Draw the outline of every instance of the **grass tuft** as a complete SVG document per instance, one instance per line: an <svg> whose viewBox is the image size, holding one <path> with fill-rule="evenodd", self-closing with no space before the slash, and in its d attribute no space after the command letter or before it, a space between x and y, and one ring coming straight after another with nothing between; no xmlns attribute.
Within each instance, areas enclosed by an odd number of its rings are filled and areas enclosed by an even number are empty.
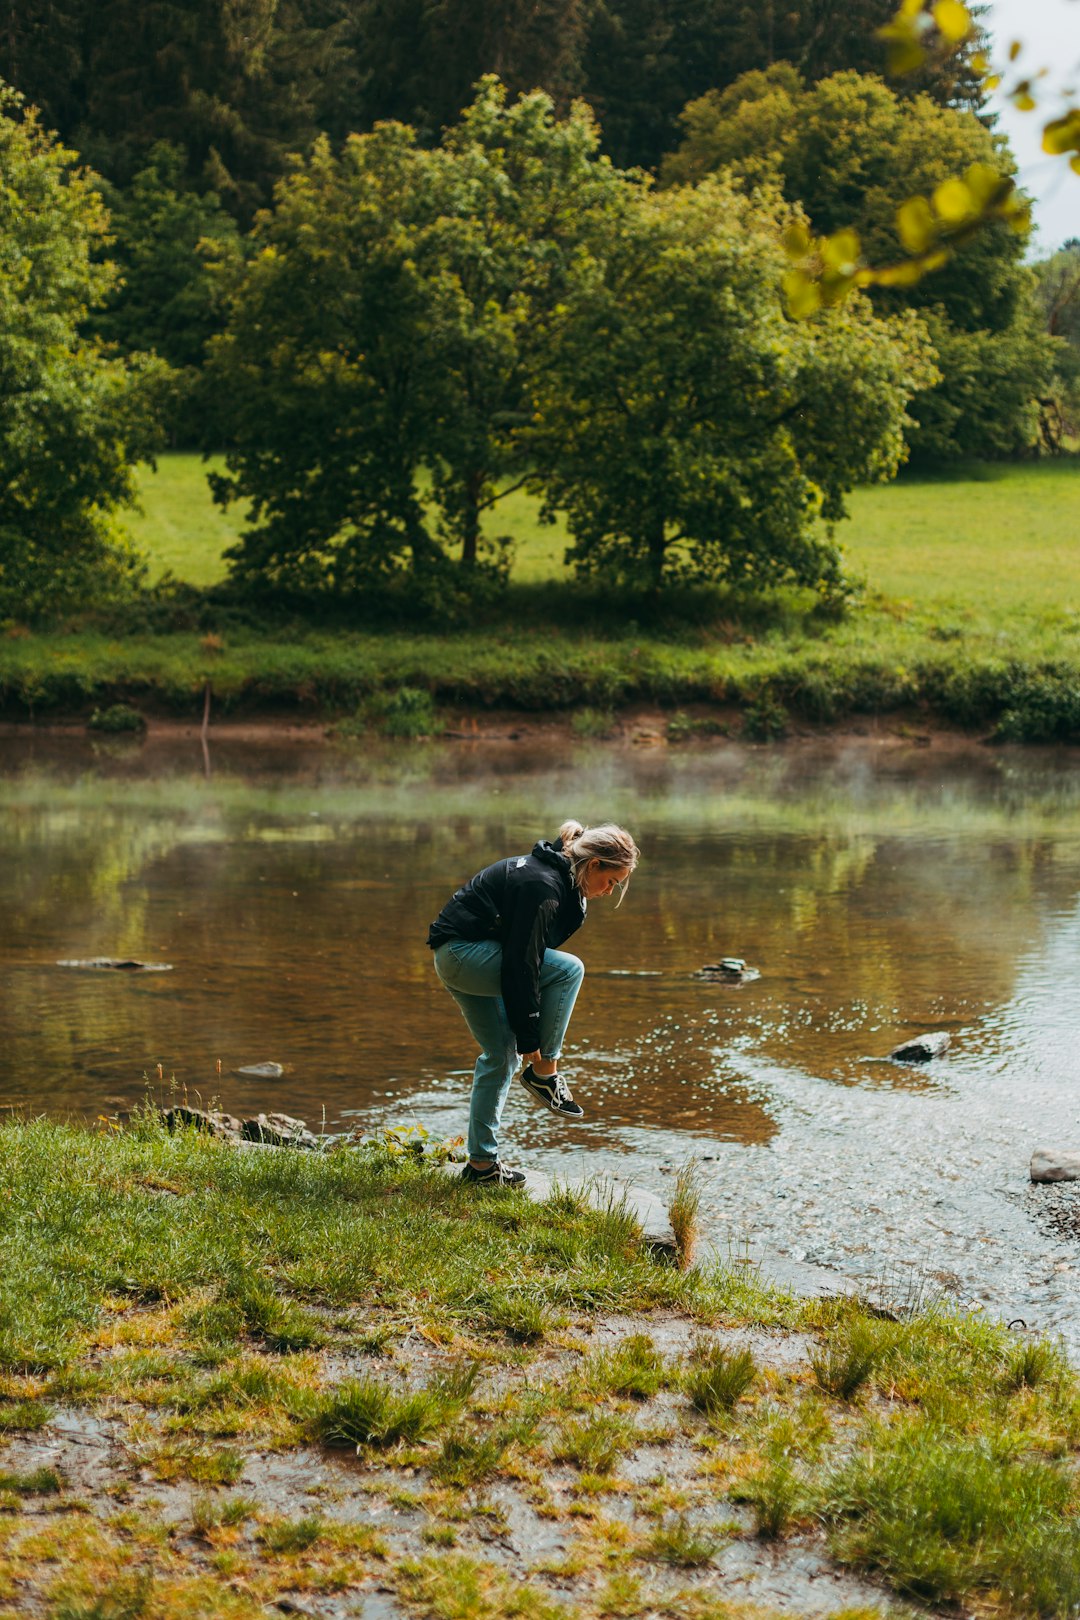
<svg viewBox="0 0 1080 1620"><path fill-rule="evenodd" d="M753 1354L749 1349L729 1350L720 1343L704 1341L696 1345L683 1378L684 1387L693 1404L710 1419L730 1411L757 1377L758 1369Z"/></svg>
<svg viewBox="0 0 1080 1620"><path fill-rule="evenodd" d="M650 1336L643 1334L627 1336L615 1346L595 1351L586 1365L582 1380L589 1393L597 1396L610 1395L643 1400L653 1397L667 1381L664 1360Z"/></svg>
<svg viewBox="0 0 1080 1620"><path fill-rule="evenodd" d="M663 1520L641 1549L641 1556L650 1561L690 1568L706 1565L712 1561L723 1541L714 1531L694 1525L685 1513L677 1513Z"/></svg>
<svg viewBox="0 0 1080 1620"><path fill-rule="evenodd" d="M554 1460L570 1462L584 1472L604 1476L611 1473L620 1456L633 1449L639 1439L638 1431L632 1422L614 1415L604 1414L594 1418L564 1424L553 1452Z"/></svg>
<svg viewBox="0 0 1080 1620"><path fill-rule="evenodd" d="M270 1553L282 1555L295 1554L309 1550L323 1535L325 1528L323 1520L317 1516L306 1516L295 1520L277 1519L269 1521L260 1527L257 1537Z"/></svg>
<svg viewBox="0 0 1080 1620"><path fill-rule="evenodd" d="M856 1319L830 1338L824 1350L811 1356L811 1365L816 1381L822 1390L844 1400L851 1400L871 1376L882 1359L884 1352L881 1335L871 1323Z"/></svg>
<svg viewBox="0 0 1080 1620"><path fill-rule="evenodd" d="M425 1439L456 1412L458 1404L435 1387L400 1393L386 1383L373 1377L365 1377L345 1383L319 1399L312 1421L314 1435L328 1446L361 1448L366 1445L384 1448L403 1441L413 1443Z"/></svg>
<svg viewBox="0 0 1080 1620"><path fill-rule="evenodd" d="M673 1194L667 1211L675 1237L679 1268L686 1271L693 1263L700 1235L701 1182L697 1160L692 1158L681 1167L676 1176Z"/></svg>

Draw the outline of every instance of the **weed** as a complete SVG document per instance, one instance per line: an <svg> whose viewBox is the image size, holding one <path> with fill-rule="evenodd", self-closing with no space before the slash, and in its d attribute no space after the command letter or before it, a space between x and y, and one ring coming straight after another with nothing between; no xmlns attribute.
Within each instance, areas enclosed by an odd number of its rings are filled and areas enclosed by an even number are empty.
<svg viewBox="0 0 1080 1620"><path fill-rule="evenodd" d="M611 1348L600 1349L591 1356L584 1371L583 1379L585 1386L591 1394L647 1399L656 1394L666 1381L664 1360L649 1335L637 1334L627 1337Z"/></svg>
<svg viewBox="0 0 1080 1620"><path fill-rule="evenodd" d="M681 1167L676 1176L673 1194L668 1207L668 1212L675 1239L679 1268L686 1271L692 1265L700 1233L701 1180L696 1158L691 1158Z"/></svg>
<svg viewBox="0 0 1080 1620"><path fill-rule="evenodd" d="M753 741L768 742L778 740L787 734L789 726L789 715L783 704L767 690L761 690L744 712L742 730L744 736Z"/></svg>
<svg viewBox="0 0 1080 1620"><path fill-rule="evenodd" d="M52 1408L39 1401L26 1400L8 1402L0 1400L0 1433L11 1432L35 1432L45 1427L53 1416Z"/></svg>
<svg viewBox="0 0 1080 1620"><path fill-rule="evenodd" d="M615 718L611 710L594 708L586 706L575 711L571 718L571 728L575 736L584 739L602 739L610 736L614 728Z"/></svg>
<svg viewBox="0 0 1080 1620"><path fill-rule="evenodd" d="M140 1620L149 1613L153 1592L153 1576L144 1572L136 1575L109 1582L97 1597L84 1601L62 1599L50 1613L50 1620Z"/></svg>
<svg viewBox="0 0 1080 1620"><path fill-rule="evenodd" d="M1002 1386L1007 1393L1060 1381L1067 1375L1067 1364L1059 1346L1044 1340L1036 1340L1019 1344L1007 1358L1001 1377Z"/></svg>
<svg viewBox="0 0 1080 1620"><path fill-rule="evenodd" d="M0 1491L14 1493L21 1495L32 1494L58 1494L63 1488L63 1480L55 1470L45 1465L26 1473L0 1473Z"/></svg>
<svg viewBox="0 0 1080 1620"><path fill-rule="evenodd" d="M685 1513L678 1513L664 1519L641 1549L641 1556L650 1561L664 1563L680 1567L696 1567L708 1564L713 1559L721 1544L721 1538L711 1531L700 1527L695 1527Z"/></svg>
<svg viewBox="0 0 1080 1620"><path fill-rule="evenodd" d="M761 1539L774 1540L782 1537L802 1506L805 1493L790 1456L781 1453L774 1455L732 1493L733 1499L746 1501L753 1507L755 1532Z"/></svg>
<svg viewBox="0 0 1080 1620"><path fill-rule="evenodd" d="M603 1414L595 1418L567 1423L562 1428L553 1454L556 1461L566 1461L589 1473L607 1475L612 1471L619 1457L634 1447L639 1437L635 1426L627 1420L613 1415Z"/></svg>
<svg viewBox="0 0 1080 1620"><path fill-rule="evenodd" d="M883 1356L881 1336L869 1322L856 1320L838 1334L831 1337L824 1350L811 1356L811 1366L818 1384L825 1392L849 1401L873 1373Z"/></svg>
<svg viewBox="0 0 1080 1620"><path fill-rule="evenodd" d="M696 1345L684 1375L684 1387L694 1405L710 1419L731 1410L753 1382L759 1370L750 1349L731 1351L718 1342L706 1342Z"/></svg>
<svg viewBox="0 0 1080 1620"><path fill-rule="evenodd" d="M519 1343L534 1343L543 1339L553 1326L553 1316L549 1307L533 1295L519 1292L494 1293L488 1300L485 1314L490 1325Z"/></svg>
<svg viewBox="0 0 1080 1620"><path fill-rule="evenodd" d="M398 1580L402 1596L425 1613L443 1620L570 1620L566 1610L537 1588L515 1584L498 1570L461 1555L403 1562L398 1569Z"/></svg>
<svg viewBox="0 0 1080 1620"><path fill-rule="evenodd" d="M415 1442L425 1439L453 1412L453 1404L433 1388L398 1394L387 1384L374 1378L366 1377L342 1385L319 1401L312 1423L315 1435L327 1445L360 1448L365 1445L388 1447L400 1441Z"/></svg>
<svg viewBox="0 0 1080 1620"><path fill-rule="evenodd" d="M146 721L142 714L130 705L122 702L113 704L104 709L94 708L87 724L90 729L111 735L139 733L146 729Z"/></svg>
<svg viewBox="0 0 1080 1620"><path fill-rule="evenodd" d="M378 729L388 737L415 739L435 735L445 727L438 717L430 691L404 684L395 690L375 694L368 702L367 711Z"/></svg>
<svg viewBox="0 0 1080 1620"><path fill-rule="evenodd" d="M479 1484L491 1476L501 1464L509 1443L509 1437L501 1431L481 1436L458 1432L445 1437L439 1453L429 1465L432 1475L443 1484L464 1488Z"/></svg>
<svg viewBox="0 0 1080 1620"><path fill-rule="evenodd" d="M436 1524L425 1527L421 1533L421 1540L429 1545L447 1548L456 1547L458 1538L457 1532L451 1524Z"/></svg>
<svg viewBox="0 0 1080 1620"><path fill-rule="evenodd" d="M638 1577L623 1571L616 1571L610 1575L596 1597L596 1613L602 1617L611 1617L615 1620L635 1620L650 1608L644 1598L642 1583Z"/></svg>
<svg viewBox="0 0 1080 1620"><path fill-rule="evenodd" d="M308 1550L322 1537L325 1528L322 1519L316 1516L306 1516L295 1520L283 1519L270 1520L259 1528L258 1537L269 1552L280 1555L294 1554Z"/></svg>
<svg viewBox="0 0 1080 1620"><path fill-rule="evenodd" d="M192 1525L196 1534L206 1538L218 1527L235 1527L254 1515L258 1510L258 1504L254 1499L240 1496L218 1501L209 1496L201 1496L194 1499L191 1510Z"/></svg>

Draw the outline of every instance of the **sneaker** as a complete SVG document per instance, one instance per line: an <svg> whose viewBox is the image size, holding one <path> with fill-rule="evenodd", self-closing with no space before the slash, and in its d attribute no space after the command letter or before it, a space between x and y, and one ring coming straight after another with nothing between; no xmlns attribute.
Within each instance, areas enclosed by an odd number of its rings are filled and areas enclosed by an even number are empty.
<svg viewBox="0 0 1080 1620"><path fill-rule="evenodd" d="M531 1064L526 1066L518 1078L527 1091L538 1101L556 1113L571 1119L584 1118L584 1110L574 1100L566 1083L558 1073L549 1077L537 1076Z"/></svg>
<svg viewBox="0 0 1080 1620"><path fill-rule="evenodd" d="M477 1169L467 1162L461 1172L461 1181L472 1184L520 1188L525 1185L526 1179L525 1173L495 1160L484 1169Z"/></svg>

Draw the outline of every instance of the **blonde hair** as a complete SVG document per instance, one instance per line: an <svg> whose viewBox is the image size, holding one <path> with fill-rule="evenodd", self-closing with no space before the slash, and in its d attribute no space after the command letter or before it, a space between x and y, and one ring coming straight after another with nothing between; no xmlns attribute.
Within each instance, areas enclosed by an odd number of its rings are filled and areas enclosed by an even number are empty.
<svg viewBox="0 0 1080 1620"><path fill-rule="evenodd" d="M627 869L627 879L620 884L619 905L624 897L630 876L638 863L640 852L631 834L617 824L605 823L585 828L578 820L568 819L559 827L558 838L563 852L569 859L574 883L578 882L579 872L590 862L596 860L603 867Z"/></svg>

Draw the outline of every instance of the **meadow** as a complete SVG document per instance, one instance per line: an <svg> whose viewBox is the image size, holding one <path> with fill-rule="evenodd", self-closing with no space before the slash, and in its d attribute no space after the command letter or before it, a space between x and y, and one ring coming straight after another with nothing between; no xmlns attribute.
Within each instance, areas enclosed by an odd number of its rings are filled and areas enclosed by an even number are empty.
<svg viewBox="0 0 1080 1620"><path fill-rule="evenodd" d="M788 1297L733 1263L693 1263L694 1172L685 1169L671 1206L683 1263L659 1260L617 1200L598 1210L567 1186L537 1204L505 1190L482 1195L383 1138L321 1151L243 1149L165 1124L150 1108L126 1123L104 1118L96 1132L42 1120L0 1126L0 1437L0 1620L32 1613L72 1620L251 1620L269 1610L343 1616L368 1607L443 1620L601 1620L647 1613L687 1620L774 1620L778 1592L787 1614L824 1611L801 1569L827 1575L837 1596L829 1620L953 1614L1066 1620L1080 1600L1080 1541L1076 1526L1080 1388L1057 1347L941 1306Z"/></svg>
<svg viewBox="0 0 1080 1620"><path fill-rule="evenodd" d="M198 718L208 684L218 714L280 711L403 735L425 735L445 723L447 711L502 709L571 712L583 735L605 735L628 707L666 708L672 739L703 730L733 730L759 741L781 736L794 724L834 724L854 715L889 715L905 726L936 722L1014 740L1051 741L1080 737L1080 571L1074 547L1080 528L1080 459L1001 466L976 464L951 477L909 479L854 491L840 535L851 591L847 604L824 611L807 593L780 590L753 596L720 588L674 591L660 604L572 580L563 559L567 538L557 525L541 525L536 502L520 491L491 514L491 531L515 540L510 585L503 601L438 627L396 618L313 622L222 596L223 553L240 531L243 513L213 506L199 457L173 454L141 476L141 510L128 517L132 537L147 556L151 582L169 576L181 589L116 616L34 634L15 624L0 642L0 712L9 718L108 715L136 729L144 712Z"/></svg>

